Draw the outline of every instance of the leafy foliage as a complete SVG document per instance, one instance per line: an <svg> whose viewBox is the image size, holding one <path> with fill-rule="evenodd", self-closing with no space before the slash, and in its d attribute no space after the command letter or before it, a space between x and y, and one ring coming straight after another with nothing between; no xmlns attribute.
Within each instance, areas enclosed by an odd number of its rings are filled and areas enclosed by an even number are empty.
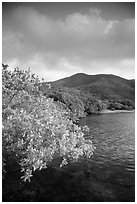
<svg viewBox="0 0 137 204"><path fill-rule="evenodd" d="M79 90L81 94L79 98L79 99L83 101L85 109L85 112L88 114L96 113L106 106L110 109L119 109L130 110L135 108L135 80L129 80L113 75L100 74L98 75L88 75L81 73L79 73L63 79L61 79L52 83L55 87L67 87L76 91Z"/></svg>
<svg viewBox="0 0 137 204"><path fill-rule="evenodd" d="M47 96L54 99L54 101L59 101L67 106L67 107L71 112L71 116L74 120L78 120L79 118L84 117L86 116L85 111L84 105L82 100L80 98L77 90L70 89L66 88L62 88L60 89L52 87L50 94Z"/></svg>
<svg viewBox="0 0 137 204"><path fill-rule="evenodd" d="M115 110L131 110L135 109L135 106L133 101L126 99L124 100L114 100L109 102L108 105L108 109Z"/></svg>
<svg viewBox="0 0 137 204"><path fill-rule="evenodd" d="M40 89L41 84L39 78L29 72L31 70L23 71L18 68L15 68L14 71L9 71L7 65L2 65L2 75L3 85L2 83L3 99L2 113L3 119L3 128L2 132L3 140L3 169L6 164L7 155L10 155L11 159L14 158L18 161L24 174L21 178L25 181L28 180L32 177L33 171L40 170L49 166L62 166L67 164L72 161L77 161L79 158L85 156L90 158L93 153L94 147L91 140L84 139L84 133L89 129L86 127L80 127L75 124L71 118L72 117L71 112L65 105L60 102L56 102L51 99L44 96ZM74 100L69 96L63 97L67 100Z"/></svg>
<svg viewBox="0 0 137 204"><path fill-rule="evenodd" d="M86 93L80 90L76 90L79 92L79 97L82 101L84 105L84 107L86 114L96 114L98 113L104 108L103 105L102 101L96 98L90 93Z"/></svg>
<svg viewBox="0 0 137 204"><path fill-rule="evenodd" d="M54 99L54 101L59 101L63 103L71 110L71 114L73 114L73 116L72 117L76 119L76 120L80 118L84 117L88 114L95 114L102 110L104 108L103 105L102 101L97 99L91 94L87 94L80 90L73 88L55 88L53 85L49 93L47 90L43 93L46 93L47 96Z"/></svg>

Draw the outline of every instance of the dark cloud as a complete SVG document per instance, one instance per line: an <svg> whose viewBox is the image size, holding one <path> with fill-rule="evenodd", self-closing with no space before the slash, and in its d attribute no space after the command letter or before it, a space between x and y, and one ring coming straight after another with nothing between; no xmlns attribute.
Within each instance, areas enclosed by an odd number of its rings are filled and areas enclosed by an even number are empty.
<svg viewBox="0 0 137 204"><path fill-rule="evenodd" d="M134 55L135 50L134 46L135 42L135 25L134 19L114 20L104 19L101 15L101 10L97 8L91 8L85 13L77 12L67 15L65 19L60 18L56 19L43 13L41 13L32 7L20 6L8 10L8 15L3 15L3 60L12 64L13 65L24 67L25 66L30 67L37 73L42 76L47 71L47 78L49 81L52 74L52 79L56 79L61 75L65 76L73 74L80 71L87 72L91 74L98 73L108 72L116 74L120 74L128 77L130 72L132 78L134 74ZM126 69L123 69L125 65Z"/></svg>

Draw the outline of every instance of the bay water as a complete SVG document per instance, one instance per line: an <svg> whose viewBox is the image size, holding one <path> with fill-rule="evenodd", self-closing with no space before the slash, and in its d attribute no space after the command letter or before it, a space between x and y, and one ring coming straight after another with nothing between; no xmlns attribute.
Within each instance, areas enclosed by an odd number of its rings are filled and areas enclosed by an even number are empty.
<svg viewBox="0 0 137 204"><path fill-rule="evenodd" d="M99 195L103 195L107 201L121 201L126 202L130 201L134 202L135 198L135 112L130 113L115 113L103 114L95 116L89 116L81 120L80 123L82 125L87 125L90 129L90 130L86 137L92 139L93 144L96 148L92 157L89 161L91 170L93 173L93 177L96 178L96 183L94 180L94 189Z"/></svg>

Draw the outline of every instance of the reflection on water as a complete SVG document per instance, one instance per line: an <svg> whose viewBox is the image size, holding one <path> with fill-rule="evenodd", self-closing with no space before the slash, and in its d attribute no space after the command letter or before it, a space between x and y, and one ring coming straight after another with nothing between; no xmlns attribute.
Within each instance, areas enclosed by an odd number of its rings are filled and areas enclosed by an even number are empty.
<svg viewBox="0 0 137 204"><path fill-rule="evenodd" d="M86 136L92 138L93 144L97 147L92 158L90 161L92 170L94 174L98 181L102 182L102 185L107 184L117 199L121 201L134 201L135 191L134 193L135 187L135 113L121 113L117 114L104 114L97 116L91 116L81 120L81 124L87 124L90 128L90 133Z"/></svg>

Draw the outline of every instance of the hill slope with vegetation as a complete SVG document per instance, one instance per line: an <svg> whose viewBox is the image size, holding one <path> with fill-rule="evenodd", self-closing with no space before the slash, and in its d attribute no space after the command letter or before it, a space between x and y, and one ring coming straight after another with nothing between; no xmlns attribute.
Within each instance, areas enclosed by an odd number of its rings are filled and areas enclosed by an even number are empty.
<svg viewBox="0 0 137 204"><path fill-rule="evenodd" d="M134 101L135 103L135 80L129 80L119 77L120 76L102 74L96 75L88 75L81 73L79 73L72 76L62 79L55 81L51 83L53 87L60 88L60 89L65 87L77 92L78 91L79 91L81 96L85 97L86 96L94 98L95 100L100 102L101 103L102 103L103 108L115 110L130 110L135 108Z"/></svg>
<svg viewBox="0 0 137 204"><path fill-rule="evenodd" d="M87 138L87 134L90 129L86 126L82 126L78 125L79 119L89 114L95 114L106 108L114 109L119 108L132 109L134 104L134 81L129 81L118 79L112 81L108 76L108 80L95 76L91 77L84 74L78 74L66 79L61 80L58 82L51 83L41 82L40 79L29 71L24 71L16 68L11 72L7 65L2 64L2 158L3 180L3 202L42 201L98 201L108 199L102 192L102 197L98 196L98 192L94 191L94 186L97 182L93 175L92 181L93 185L88 182L91 171L88 160L92 155L95 148L92 142L91 138ZM120 94L118 86L123 83L123 87L124 93ZM128 88L131 95L129 99L126 94L129 95ZM75 191L71 191L75 185ZM113 99L114 96L120 99ZM106 96L102 97L105 92ZM108 93L106 87L108 87Z"/></svg>

